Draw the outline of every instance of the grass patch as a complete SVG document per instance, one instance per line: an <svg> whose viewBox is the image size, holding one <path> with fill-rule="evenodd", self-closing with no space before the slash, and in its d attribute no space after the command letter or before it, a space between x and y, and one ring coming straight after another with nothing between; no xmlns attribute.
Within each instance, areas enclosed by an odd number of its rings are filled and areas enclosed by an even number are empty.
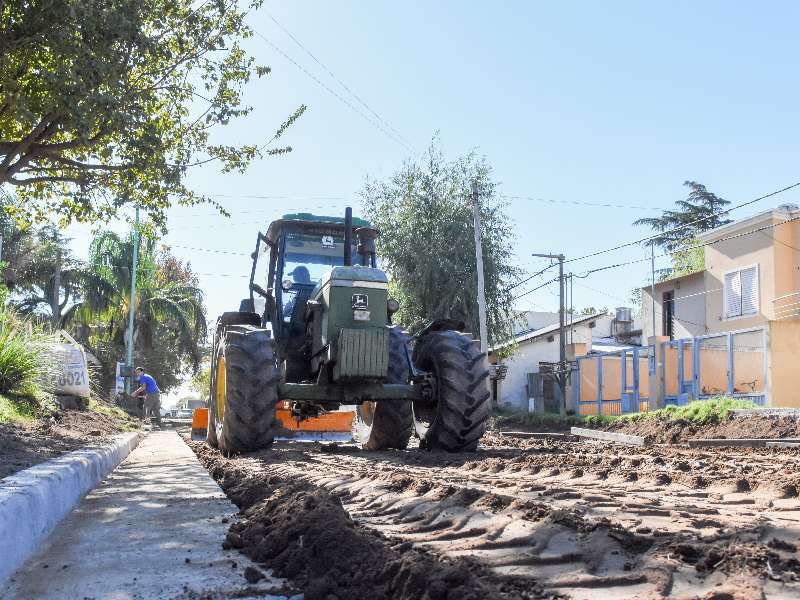
<svg viewBox="0 0 800 600"><path fill-rule="evenodd" d="M517 411L505 408L493 409L492 418L493 423L496 428L507 429L511 427L559 429L567 429L574 426L584 426L587 422L587 417L569 415L563 418L559 414L545 413L534 413Z"/></svg>
<svg viewBox="0 0 800 600"><path fill-rule="evenodd" d="M10 397L6 395L0 395L0 423L28 423L36 420L38 413L38 404L34 399L26 397Z"/></svg>
<svg viewBox="0 0 800 600"><path fill-rule="evenodd" d="M677 406L673 405L654 411L630 416L629 418L646 419L661 418L673 421L678 420L686 420L701 425L716 423L727 419L731 410L736 409L756 409L760 407L751 401L724 396L691 402L684 406Z"/></svg>
<svg viewBox="0 0 800 600"><path fill-rule="evenodd" d="M669 421L685 420L700 425L713 424L727 419L732 409L756 409L760 407L748 400L722 396L693 402L683 406L672 405L655 411L620 415L612 415L568 416L563 418L556 414L544 413L531 413L511 411L507 409L496 409L493 414L493 420L496 427L507 429L512 426L538 428L566 429L573 426L598 428L618 422L634 422L652 419L663 419Z"/></svg>
<svg viewBox="0 0 800 600"><path fill-rule="evenodd" d="M52 397L48 394L41 392L35 395L0 394L0 423L29 423L48 415L57 410L57 406Z"/></svg>
<svg viewBox="0 0 800 600"><path fill-rule="evenodd" d="M89 398L88 406L88 410L123 421L125 422L119 425L124 430L134 430L138 429L138 421L134 419L131 415L121 408L117 406L98 400L93 396Z"/></svg>

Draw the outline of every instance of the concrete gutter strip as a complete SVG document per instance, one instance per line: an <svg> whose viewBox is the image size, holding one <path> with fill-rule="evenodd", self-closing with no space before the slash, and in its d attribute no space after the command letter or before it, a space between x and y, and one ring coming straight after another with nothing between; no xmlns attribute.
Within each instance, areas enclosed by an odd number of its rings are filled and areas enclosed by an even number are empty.
<svg viewBox="0 0 800 600"><path fill-rule="evenodd" d="M513 431L500 431L499 433L504 436L519 438L547 439L566 440L571 440L574 436L568 433L560 432L535 432Z"/></svg>
<svg viewBox="0 0 800 600"><path fill-rule="evenodd" d="M694 439L688 441L689 447L722 447L726 446L735 447L764 447L771 443L780 443L786 445L800 443L800 438L733 438L729 439L719 438L710 438L706 439Z"/></svg>
<svg viewBox="0 0 800 600"><path fill-rule="evenodd" d="M143 437L142 433L134 432L114 436L109 444L98 447L86 448L71 452L24 470L0 480L0 538L4 549L0 554L0 584L15 571L79 501L129 455Z"/></svg>
<svg viewBox="0 0 800 600"><path fill-rule="evenodd" d="M728 412L735 418L739 418L755 416L776 417L785 417L800 418L800 409L794 408L759 408L757 409L732 409Z"/></svg>
<svg viewBox="0 0 800 600"><path fill-rule="evenodd" d="M800 449L800 441L796 442L775 441L771 442L766 442L766 447L785 448L795 448Z"/></svg>
<svg viewBox="0 0 800 600"><path fill-rule="evenodd" d="M624 444L642 446L646 444L645 438L640 436L617 433L572 427L571 434L576 436Z"/></svg>

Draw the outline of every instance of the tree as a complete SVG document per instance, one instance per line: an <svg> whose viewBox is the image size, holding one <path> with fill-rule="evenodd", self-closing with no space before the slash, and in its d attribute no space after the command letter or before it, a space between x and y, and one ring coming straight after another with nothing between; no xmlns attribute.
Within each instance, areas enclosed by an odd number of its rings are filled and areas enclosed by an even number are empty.
<svg viewBox="0 0 800 600"><path fill-rule="evenodd" d="M645 225L661 233L645 243L649 246L654 245L667 251L671 252L683 246L687 240L693 239L697 234L713 229L731 222L724 210L730 202L719 197L713 193L708 191L704 185L694 181L685 181L683 185L690 189L687 198L676 202L677 209L663 211L661 216L641 218L635 221L633 225Z"/></svg>
<svg viewBox="0 0 800 600"><path fill-rule="evenodd" d="M412 331L420 328L430 318L462 319L473 332L478 332L477 285L471 194L472 181L479 186L488 330L491 343L510 337L511 324L508 319L512 308L512 294L507 290L511 282L519 278L519 270L511 265L513 232L503 204L497 197L496 184L491 177L491 169L486 160L472 152L448 162L440 151L438 139L434 138L423 159L406 161L400 170L384 181L368 180L361 194L366 208L366 215L381 232L378 251L390 275L390 292L401 304L395 320Z"/></svg>
<svg viewBox="0 0 800 600"><path fill-rule="evenodd" d="M218 127L252 112L242 101L242 90L252 76L266 75L270 69L257 66L240 44L253 33L245 22L246 11L258 6L262 0L255 0L243 11L236 0L62 0L55 2L12 0L0 3L0 185L14 186L22 202L14 208L17 218L37 221L56 214L64 220L93 221L111 218L125 202L143 207L157 226L164 226L164 212L174 199L185 205L210 200L189 190L182 181L189 168L217 160L223 171L242 170L257 157L291 151L291 147L268 148L305 109L302 105L277 130L273 138L236 146L210 143L210 134Z"/></svg>
<svg viewBox="0 0 800 600"><path fill-rule="evenodd" d="M204 363L191 379L190 382L190 388L199 395L200 399L207 402L209 399L211 375L211 363Z"/></svg>
<svg viewBox="0 0 800 600"><path fill-rule="evenodd" d="M81 262L74 257L69 246L69 239L63 236L57 228L51 225L23 228L5 212L3 204L0 208L0 234L3 238L2 284L9 290L11 305L23 315L32 316L40 320L46 319L54 330L61 329L72 314L74 305L79 299L83 274Z"/></svg>
<svg viewBox="0 0 800 600"><path fill-rule="evenodd" d="M133 309L135 313L134 352L136 362L156 377L163 392L179 384L186 371L193 371L198 368L205 349L206 325L202 291L190 266L182 263L165 250L158 251L154 239L144 236L140 245L136 290ZM116 362L125 356L130 309L130 273L133 249L133 237L122 238L111 232L103 232L93 239L85 279L84 298L77 311L76 334L104 364L105 384L111 384Z"/></svg>
<svg viewBox="0 0 800 600"><path fill-rule="evenodd" d="M731 222L724 209L731 203L706 190L706 186L694 181L685 181L683 185L690 189L687 198L676 202L677 209L663 211L661 216L641 218L635 221L633 225L645 225L660 233L647 241L645 245L658 247L672 254L673 267L666 269L662 269L657 272L661 281L671 276L684 275L704 269L704 258L702 246L696 241L696 236L701 233L721 226Z"/></svg>

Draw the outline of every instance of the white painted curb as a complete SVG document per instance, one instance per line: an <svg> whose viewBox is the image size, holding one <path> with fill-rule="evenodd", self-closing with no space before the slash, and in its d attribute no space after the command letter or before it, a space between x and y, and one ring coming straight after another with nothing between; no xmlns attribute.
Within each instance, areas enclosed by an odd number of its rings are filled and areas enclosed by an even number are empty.
<svg viewBox="0 0 800 600"><path fill-rule="evenodd" d="M114 436L113 441L105 446L77 450L19 472L0 480L0 539L3 545L0 555L0 584L20 566L54 528L73 508L78 502L127 457L143 437L141 433L135 432Z"/></svg>

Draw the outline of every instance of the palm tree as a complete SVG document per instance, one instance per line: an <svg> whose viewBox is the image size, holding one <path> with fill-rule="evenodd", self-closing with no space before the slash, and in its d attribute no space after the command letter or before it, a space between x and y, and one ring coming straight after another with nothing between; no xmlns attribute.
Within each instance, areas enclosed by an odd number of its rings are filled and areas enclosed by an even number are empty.
<svg viewBox="0 0 800 600"><path fill-rule="evenodd" d="M206 336L206 327L203 294L189 268L182 265L167 253L157 253L155 240L144 236L140 246L134 302L134 352L142 358L138 362L156 375L163 389L175 383L186 366L196 371L202 357L202 345ZM102 232L91 243L89 260L83 277L84 299L76 310L80 324L78 334L107 359L109 370L114 362L122 358L126 344L130 311L130 291L133 237L122 238L113 232Z"/></svg>

